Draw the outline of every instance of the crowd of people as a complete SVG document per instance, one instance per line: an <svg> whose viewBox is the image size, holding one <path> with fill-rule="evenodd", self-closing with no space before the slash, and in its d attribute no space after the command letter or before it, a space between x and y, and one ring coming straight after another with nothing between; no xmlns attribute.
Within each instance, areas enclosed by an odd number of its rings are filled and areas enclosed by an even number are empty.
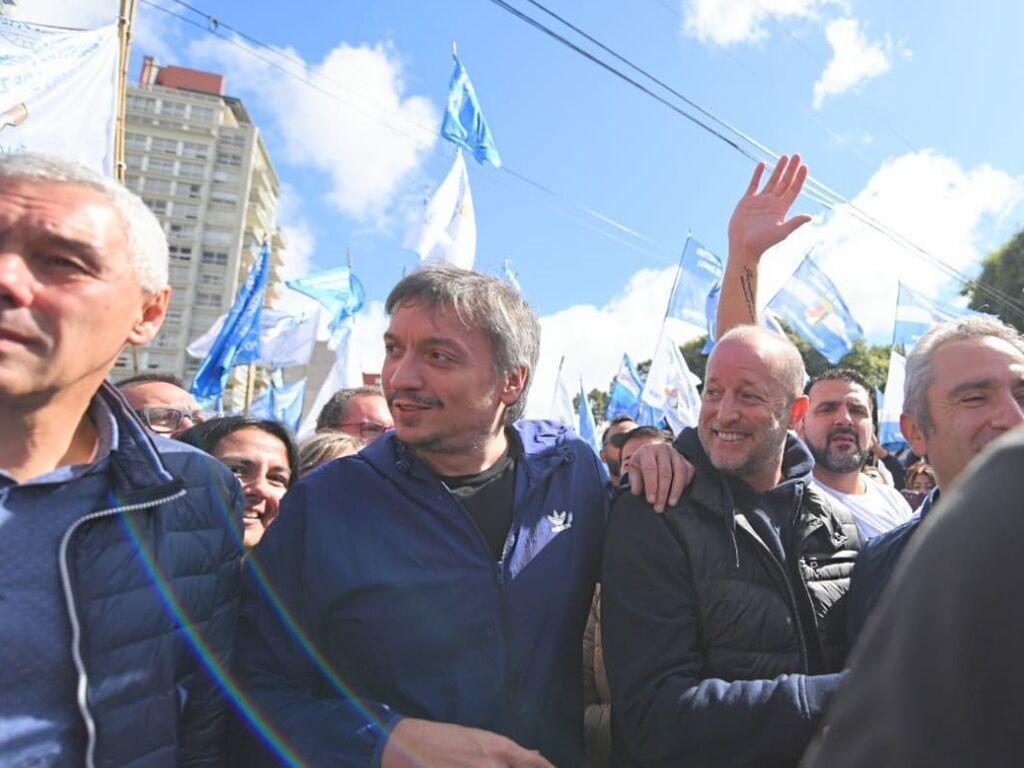
<svg viewBox="0 0 1024 768"><path fill-rule="evenodd" d="M71 161L26 154L0 156L0 681L0 766L563 766L912 766L1013 765L1024 744L1015 630L1024 623L1011 566L1022 523L1015 507L1024 419L1024 340L1015 329L986 316L937 325L908 355L902 429L910 448L896 456L877 443L872 387L855 371L834 367L809 381L795 345L758 322L757 279L762 255L808 220L788 214L807 175L800 157L783 158L765 183L760 165L732 216L715 345L707 364L697 425L674 434L621 417L605 429L600 456L563 425L522 418L541 343L539 321L516 288L498 279L444 265L428 265L402 279L387 296L382 387L338 391L321 410L314 434L299 444L283 424L244 416L206 417L179 378L147 373L112 384L107 380L124 345L146 345L159 331L169 302L167 243L158 222L135 194Z"/></svg>

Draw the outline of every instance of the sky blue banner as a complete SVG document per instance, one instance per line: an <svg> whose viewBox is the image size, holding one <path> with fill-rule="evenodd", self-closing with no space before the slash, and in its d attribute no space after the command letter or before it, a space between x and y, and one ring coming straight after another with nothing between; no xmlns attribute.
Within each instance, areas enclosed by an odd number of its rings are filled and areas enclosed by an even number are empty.
<svg viewBox="0 0 1024 768"><path fill-rule="evenodd" d="M959 308L943 304L907 287L901 281L899 285L893 343L905 345L908 349L914 345L920 337L936 324L969 316L984 314L967 308Z"/></svg>
<svg viewBox="0 0 1024 768"><path fill-rule="evenodd" d="M899 452L909 445L901 432L900 417L903 410L905 375L905 358L891 349L885 393L878 393L878 429L879 441L889 452Z"/></svg>
<svg viewBox="0 0 1024 768"><path fill-rule="evenodd" d="M348 267L340 267L312 274L286 282L287 286L314 299L323 305L331 315L329 329L333 340L342 331L345 320L361 310L365 302L365 292L361 283Z"/></svg>
<svg viewBox="0 0 1024 768"><path fill-rule="evenodd" d="M280 371L276 371L266 392L254 401L250 408L250 416L277 421L287 426L294 434L298 429L301 418L306 386L306 378L287 385L282 384Z"/></svg>
<svg viewBox="0 0 1024 768"><path fill-rule="evenodd" d="M621 416L628 416L635 419L636 417L643 385L641 378L628 354L624 354L620 368L612 384L608 405L605 414L605 419L610 421Z"/></svg>
<svg viewBox="0 0 1024 768"><path fill-rule="evenodd" d="M693 238L688 238L681 257L675 284L668 305L667 316L678 319L698 327L704 327L707 322L707 310L709 296L721 282L724 270L721 260Z"/></svg>
<svg viewBox="0 0 1024 768"><path fill-rule="evenodd" d="M450 83L446 109L440 135L469 151L480 163L489 163L495 167L501 167L501 159L468 73L456 56L455 67Z"/></svg>
<svg viewBox="0 0 1024 768"><path fill-rule="evenodd" d="M245 280L212 347L200 367L193 382L192 391L197 398L210 398L223 392L225 380L234 366L255 363L261 356L261 337L262 315L270 269L270 248L265 243L258 261Z"/></svg>
<svg viewBox="0 0 1024 768"><path fill-rule="evenodd" d="M835 285L808 254L798 268L769 304L768 308L772 311L795 332L807 341L834 365L852 350L854 341L863 338L863 330L852 316L844 300Z"/></svg>
<svg viewBox="0 0 1024 768"><path fill-rule="evenodd" d="M588 398L581 380L580 385L580 392L578 406L579 430L579 436L599 455L601 447L593 414Z"/></svg>

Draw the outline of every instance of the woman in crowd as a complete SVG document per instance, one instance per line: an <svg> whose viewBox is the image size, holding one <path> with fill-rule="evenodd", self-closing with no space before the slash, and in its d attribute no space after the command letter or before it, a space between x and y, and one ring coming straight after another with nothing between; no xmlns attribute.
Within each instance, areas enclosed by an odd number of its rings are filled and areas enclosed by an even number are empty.
<svg viewBox="0 0 1024 768"><path fill-rule="evenodd" d="M247 549L254 547L261 539L265 530L277 516L281 500L298 476L298 460L295 444L287 429L277 422L240 416L213 418L189 429L177 438L203 450L221 461L238 477L244 492L244 544Z"/></svg>
<svg viewBox="0 0 1024 768"><path fill-rule="evenodd" d="M299 476L303 477L314 469L332 460L357 453L365 444L351 435L335 430L327 430L315 434L300 445L299 450Z"/></svg>

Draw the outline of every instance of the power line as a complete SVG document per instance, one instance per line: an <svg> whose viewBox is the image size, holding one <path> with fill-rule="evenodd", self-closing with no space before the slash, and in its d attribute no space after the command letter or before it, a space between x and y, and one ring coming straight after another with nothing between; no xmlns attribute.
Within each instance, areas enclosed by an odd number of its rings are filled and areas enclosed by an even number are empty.
<svg viewBox="0 0 1024 768"><path fill-rule="evenodd" d="M776 159L778 155L751 137L697 104L660 80L536 0L524 0L529 3L654 83L691 106L723 129L718 130L700 118L656 93L649 88L540 21L515 7L505 0L489 0L495 5L644 93L722 141L744 156L756 162L763 159L755 154L755 150ZM1024 303L997 288L971 279L957 269L858 207L819 181L808 176L803 195L834 212L840 207L855 219L929 262L948 276L1017 312L1024 319ZM724 136L722 130L733 135L735 139ZM739 142L749 144L753 149L741 146Z"/></svg>

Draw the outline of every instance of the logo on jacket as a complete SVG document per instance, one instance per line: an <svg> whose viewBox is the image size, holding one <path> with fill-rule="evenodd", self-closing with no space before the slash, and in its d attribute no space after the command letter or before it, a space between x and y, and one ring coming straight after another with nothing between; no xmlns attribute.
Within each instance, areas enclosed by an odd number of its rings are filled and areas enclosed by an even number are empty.
<svg viewBox="0 0 1024 768"><path fill-rule="evenodd" d="M552 533L556 534L566 530L572 527L572 520L571 513L567 511L559 512L555 509L547 518L550 524Z"/></svg>

